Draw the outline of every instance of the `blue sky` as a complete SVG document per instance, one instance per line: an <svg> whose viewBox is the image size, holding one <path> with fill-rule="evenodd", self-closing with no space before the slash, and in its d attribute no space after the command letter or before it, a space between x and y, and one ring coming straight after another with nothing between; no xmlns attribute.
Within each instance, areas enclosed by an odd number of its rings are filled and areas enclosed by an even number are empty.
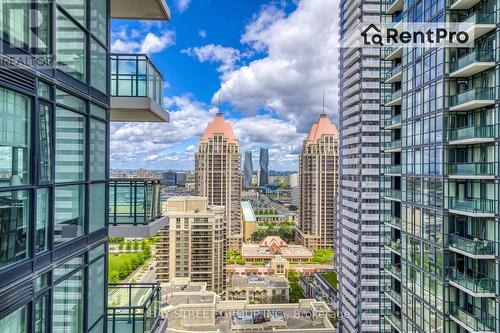
<svg viewBox="0 0 500 333"><path fill-rule="evenodd" d="M337 52L335 44L338 37L335 20L337 5L334 0L267 1L247 0L167 0L173 16L170 22L143 22L119 20L112 21L112 51L127 53L148 53L165 77L164 106L171 114L171 122L167 124L153 123L113 123L111 130L111 167L125 169L143 167L149 169L192 169L194 164L194 152L207 122L212 120L217 110L219 94L222 101L222 111L226 119L232 123L242 150L253 150L255 164L258 158L258 148L262 146L270 149L270 168L277 170L295 170L302 141L309 127L322 110L323 89L326 95L326 112L337 121Z"/></svg>

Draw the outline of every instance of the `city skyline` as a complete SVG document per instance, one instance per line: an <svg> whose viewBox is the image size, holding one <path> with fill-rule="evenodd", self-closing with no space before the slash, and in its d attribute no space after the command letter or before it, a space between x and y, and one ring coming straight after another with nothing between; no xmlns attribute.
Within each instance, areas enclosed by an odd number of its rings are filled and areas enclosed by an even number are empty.
<svg viewBox="0 0 500 333"><path fill-rule="evenodd" d="M252 150L254 162L258 163L259 147L269 148L270 170L285 170L296 169L303 138L312 124L323 110L323 90L325 94L325 110L333 122L337 121L337 93L335 61L337 50L334 46L336 40L330 32L336 29L336 21L331 19L337 8L336 1L326 0L282 1L270 2L261 0L239 3L225 0L214 2L182 1L190 5L180 8L176 0L170 5L173 18L168 23L123 21L111 22L111 49L115 52L147 52L165 77L164 106L170 112L171 122L167 124L112 124L110 167L116 169L144 168L189 170L194 168L194 159L192 155L204 128L219 110L218 105L220 91L221 111L226 119L232 123L236 134L240 139L241 151ZM318 55L312 58L290 48L288 40L300 39L304 41L302 48ZM285 79L295 72L300 77L273 83L269 66L273 66ZM241 92L234 89L233 84L245 86L252 103ZM312 31L297 31L292 28L297 25L309 25ZM222 12L224 24L234 27L227 32L217 20ZM291 98L290 92L301 89L300 99ZM243 75L246 71L252 73L255 81L247 81ZM286 38L280 34L283 27L291 32ZM321 76L312 75L321 71ZM199 126L190 126L195 121ZM283 60L283 67L277 66Z"/></svg>

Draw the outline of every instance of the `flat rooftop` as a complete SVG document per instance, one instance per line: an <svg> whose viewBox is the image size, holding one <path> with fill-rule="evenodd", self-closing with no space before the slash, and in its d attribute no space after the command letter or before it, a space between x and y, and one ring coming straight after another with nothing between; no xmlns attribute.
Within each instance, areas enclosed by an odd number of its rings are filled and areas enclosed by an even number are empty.
<svg viewBox="0 0 500 333"><path fill-rule="evenodd" d="M287 279L285 277L277 276L233 276L231 279L231 283L233 288L238 288L242 289L259 287L262 288L270 287L275 288L288 288L289 286Z"/></svg>
<svg viewBox="0 0 500 333"><path fill-rule="evenodd" d="M252 256L259 257L274 257L275 254L273 254L270 252L268 247L262 247L257 244L243 244L241 252L242 257L254 257ZM295 256L298 257L312 257L313 255L307 248L301 245L287 245L278 249L280 253L276 253L276 255L281 255L285 257Z"/></svg>

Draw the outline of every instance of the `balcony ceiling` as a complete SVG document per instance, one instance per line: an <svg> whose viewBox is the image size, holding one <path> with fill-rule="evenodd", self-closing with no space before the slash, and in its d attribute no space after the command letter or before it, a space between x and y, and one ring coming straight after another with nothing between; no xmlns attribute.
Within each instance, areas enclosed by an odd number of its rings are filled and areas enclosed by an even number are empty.
<svg viewBox="0 0 500 333"><path fill-rule="evenodd" d="M122 19L145 20L171 20L170 11L165 1L166 0L111 0L111 19Z"/></svg>

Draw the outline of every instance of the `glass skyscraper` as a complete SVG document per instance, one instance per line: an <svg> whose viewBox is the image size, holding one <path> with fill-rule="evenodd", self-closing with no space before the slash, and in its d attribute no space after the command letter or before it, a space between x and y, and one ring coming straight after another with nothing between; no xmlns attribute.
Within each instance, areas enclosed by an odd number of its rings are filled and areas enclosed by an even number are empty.
<svg viewBox="0 0 500 333"><path fill-rule="evenodd" d="M109 91L109 25L112 14L112 2L105 0L42 1L2 0L0 4L0 24L2 32L2 65L0 69L0 332L19 333L90 333L105 332L107 300L108 175L110 102ZM157 2L145 1L142 10L130 6L130 1L125 0L116 7L122 18L137 19L147 18L146 12L152 13ZM36 62L25 61L35 58ZM167 6L162 2L162 10Z"/></svg>
<svg viewBox="0 0 500 333"><path fill-rule="evenodd" d="M407 22L464 22L468 32L474 32L474 48L444 48L396 47L382 50L382 67L391 66L381 76L381 98L382 186L383 190L381 221L387 230L383 257L387 279L381 281L385 297L381 297L381 307L387 309L380 330L386 332L493 332L499 331L499 212L499 138L498 127L499 115L497 97L499 93L498 1L458 0L437 0L415 1L390 0L382 3L382 19L394 26Z"/></svg>
<svg viewBox="0 0 500 333"><path fill-rule="evenodd" d="M259 178L259 186L263 187L269 184L269 152L267 148L262 148L260 149L259 162L260 167Z"/></svg>
<svg viewBox="0 0 500 333"><path fill-rule="evenodd" d="M244 164L243 177L243 184L244 188L250 188L252 185L253 172L252 153L251 151L246 151L245 154Z"/></svg>

